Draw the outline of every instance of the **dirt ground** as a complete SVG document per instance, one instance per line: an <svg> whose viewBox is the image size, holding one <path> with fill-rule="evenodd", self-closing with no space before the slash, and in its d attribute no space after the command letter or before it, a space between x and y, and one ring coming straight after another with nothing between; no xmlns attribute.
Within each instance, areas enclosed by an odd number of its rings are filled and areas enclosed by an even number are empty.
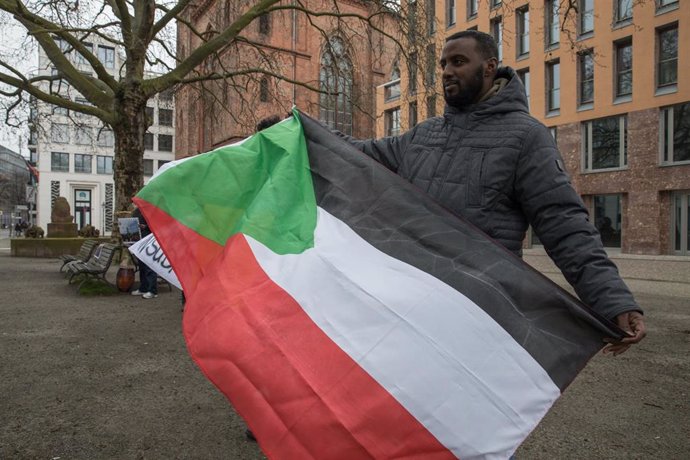
<svg viewBox="0 0 690 460"><path fill-rule="evenodd" d="M157 299L147 300L127 295L91 298L79 296L58 272L59 264L56 260L12 258L5 252L0 254L0 459L263 459L259 446L245 439L245 425L220 394L200 373L187 354L181 331L179 292L163 290ZM657 292L637 292L638 301L646 308L649 336L640 346L617 358L602 356L595 358L518 451L518 459L690 459L690 299L663 295L661 284Z"/></svg>

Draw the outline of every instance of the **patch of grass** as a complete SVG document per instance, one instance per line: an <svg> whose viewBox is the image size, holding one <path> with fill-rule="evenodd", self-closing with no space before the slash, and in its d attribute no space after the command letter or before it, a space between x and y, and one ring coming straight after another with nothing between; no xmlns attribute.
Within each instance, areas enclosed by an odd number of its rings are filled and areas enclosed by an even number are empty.
<svg viewBox="0 0 690 460"><path fill-rule="evenodd" d="M118 289L114 286L102 280L98 279L87 279L84 283L79 290L79 294L87 296L105 296L114 295L119 293Z"/></svg>

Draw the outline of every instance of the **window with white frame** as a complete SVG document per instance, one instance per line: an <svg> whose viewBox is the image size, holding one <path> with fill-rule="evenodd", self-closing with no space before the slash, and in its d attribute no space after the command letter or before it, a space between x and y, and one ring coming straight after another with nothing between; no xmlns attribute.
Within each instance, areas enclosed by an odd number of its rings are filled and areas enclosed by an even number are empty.
<svg viewBox="0 0 690 460"><path fill-rule="evenodd" d="M551 48L559 45L560 35L559 4L559 0L546 0L545 5L545 13L546 49Z"/></svg>
<svg viewBox="0 0 690 460"><path fill-rule="evenodd" d="M173 110L171 109L167 109L159 108L159 119L158 121L160 126L173 126Z"/></svg>
<svg viewBox="0 0 690 460"><path fill-rule="evenodd" d="M108 129L100 129L98 133L97 141L97 145L101 147L114 147L114 138L113 131Z"/></svg>
<svg viewBox="0 0 690 460"><path fill-rule="evenodd" d="M143 162L143 172L144 176L151 176L153 175L153 171L154 161L153 159L144 159Z"/></svg>
<svg viewBox="0 0 690 460"><path fill-rule="evenodd" d="M399 99L401 94L400 76L400 72L399 67L397 59L393 64L388 82L384 86L384 98L386 102L396 99Z"/></svg>
<svg viewBox="0 0 690 460"><path fill-rule="evenodd" d="M92 155L88 154L74 154L74 172L76 173L80 172L83 173L92 173Z"/></svg>
<svg viewBox="0 0 690 460"><path fill-rule="evenodd" d="M114 68L115 62L115 56L114 58L115 51L113 47L104 46L99 44L98 49L98 57L99 61L103 64L103 66L110 69Z"/></svg>
<svg viewBox="0 0 690 460"><path fill-rule="evenodd" d="M51 171L56 172L69 172L69 153L61 152L51 152Z"/></svg>
<svg viewBox="0 0 690 460"><path fill-rule="evenodd" d="M80 53L76 53L77 58L76 59L76 63L82 65L88 65L89 63L85 57ZM82 42L83 45L89 53L93 53L93 46L92 44L87 42Z"/></svg>
<svg viewBox="0 0 690 460"><path fill-rule="evenodd" d="M472 18L476 16L478 12L478 0L467 0L467 14L468 18Z"/></svg>
<svg viewBox="0 0 690 460"><path fill-rule="evenodd" d="M684 163L690 162L690 102L684 103L662 108L660 116L660 140L661 160L663 164Z"/></svg>
<svg viewBox="0 0 690 460"><path fill-rule="evenodd" d="M656 0L657 10L660 10L674 8L678 6L679 1L677 0Z"/></svg>
<svg viewBox="0 0 690 460"><path fill-rule="evenodd" d="M173 135L158 134L158 151L172 152L173 148Z"/></svg>
<svg viewBox="0 0 690 460"><path fill-rule="evenodd" d="M393 109L385 111L385 120L386 136L396 136L400 134L401 124L400 116L401 114L400 107Z"/></svg>
<svg viewBox="0 0 690 460"><path fill-rule="evenodd" d="M58 48L62 51L63 54L68 55L72 47L71 46L68 42L59 37L55 36L54 35L53 39Z"/></svg>
<svg viewBox="0 0 690 460"><path fill-rule="evenodd" d="M580 0L578 3L578 7L579 13L578 18L579 34L584 35L592 33L594 29L594 0Z"/></svg>
<svg viewBox="0 0 690 460"><path fill-rule="evenodd" d="M145 150L153 150L154 148L154 136L152 133L146 132L144 138L144 146Z"/></svg>
<svg viewBox="0 0 690 460"><path fill-rule="evenodd" d="M503 45L502 47L503 42L502 38L503 32L503 24L501 16L493 18L490 22L490 30L492 36L496 42L498 51L498 59L500 63L502 61Z"/></svg>
<svg viewBox="0 0 690 460"><path fill-rule="evenodd" d="M530 31L529 22L529 6L521 7L516 11L517 31L517 53L518 57L522 57L528 55L530 50L529 31Z"/></svg>
<svg viewBox="0 0 690 460"><path fill-rule="evenodd" d="M594 62L592 50L588 50L578 54L579 79L579 86L578 97L580 105L592 104L594 100Z"/></svg>
<svg viewBox="0 0 690 460"><path fill-rule="evenodd" d="M69 110L66 108L55 105L53 106L52 107L52 114L55 115L65 115L65 116L69 115Z"/></svg>
<svg viewBox="0 0 690 460"><path fill-rule="evenodd" d="M672 193L672 220L671 224L673 247L675 253L679 255L690 255L690 190L680 190Z"/></svg>
<svg viewBox="0 0 690 460"><path fill-rule="evenodd" d="M616 116L583 122L582 127L582 143L583 165L584 171L594 171L598 170L622 168L627 165L627 116Z"/></svg>
<svg viewBox="0 0 690 460"><path fill-rule="evenodd" d="M51 123L51 141L55 143L69 143L70 138L69 137L69 125L61 123Z"/></svg>
<svg viewBox="0 0 690 460"><path fill-rule="evenodd" d="M107 156L97 155L97 174L111 174L112 176L113 170L113 156Z"/></svg>
<svg viewBox="0 0 690 460"><path fill-rule="evenodd" d="M530 104L530 73L529 68L525 69L521 69L516 72L518 76L522 82L525 89L525 93L527 98L528 108Z"/></svg>
<svg viewBox="0 0 690 460"><path fill-rule="evenodd" d="M616 74L615 87L616 97L630 96L632 93L633 84L632 63L633 57L632 40L630 37L620 41L615 44L615 76Z"/></svg>
<svg viewBox="0 0 690 460"><path fill-rule="evenodd" d="M678 24L667 28L661 29L657 31L657 87L661 88L671 85L677 84L678 44Z"/></svg>
<svg viewBox="0 0 690 460"><path fill-rule="evenodd" d="M457 15L456 6L456 0L446 0L446 23L448 27L453 26L456 22L456 13Z"/></svg>
<svg viewBox="0 0 690 460"><path fill-rule="evenodd" d="M552 112L560 109L560 61L551 61L546 64L546 88L547 108L547 112Z"/></svg>
<svg viewBox="0 0 690 460"><path fill-rule="evenodd" d="M75 141L77 145L91 145L93 141L92 134L93 130L90 126L76 125L75 128Z"/></svg>
<svg viewBox="0 0 690 460"><path fill-rule="evenodd" d="M618 0L614 3L615 7L614 15L616 22L620 22L627 21L632 19L633 5L633 0Z"/></svg>

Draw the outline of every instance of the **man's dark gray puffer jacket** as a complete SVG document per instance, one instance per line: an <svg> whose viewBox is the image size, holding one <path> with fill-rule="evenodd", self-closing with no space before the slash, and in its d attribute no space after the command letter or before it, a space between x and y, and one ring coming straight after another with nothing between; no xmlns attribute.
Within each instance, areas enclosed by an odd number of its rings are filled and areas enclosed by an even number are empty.
<svg viewBox="0 0 690 460"><path fill-rule="evenodd" d="M521 248L528 224L532 225L548 253L584 302L609 319L629 310L641 311L604 250L598 232L589 221L587 211L579 196L572 187L553 138L545 126L529 115L524 88L512 68L501 68L496 78L509 78L508 84L488 100L462 109L447 106L443 117L429 118L401 136L367 141L348 140L361 150L426 192L448 209L465 218L517 255L521 255Z"/></svg>

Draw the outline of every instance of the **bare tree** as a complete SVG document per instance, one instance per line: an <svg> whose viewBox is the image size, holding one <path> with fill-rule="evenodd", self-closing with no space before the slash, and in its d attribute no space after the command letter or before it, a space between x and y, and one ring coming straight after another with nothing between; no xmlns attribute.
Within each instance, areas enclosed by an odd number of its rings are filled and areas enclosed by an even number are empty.
<svg viewBox="0 0 690 460"><path fill-rule="evenodd" d="M406 3L389 0L350 2L297 0L221 1L215 3L235 10L214 21L204 30L197 30L194 15L212 1L190 0L168 1L140 0L74 1L66 0L0 0L0 11L6 23L18 24L42 49L56 71L51 75L26 76L11 60L0 59L0 93L10 101L5 114L6 124L18 123L13 112L30 98L97 118L114 132L114 155L115 211L126 210L131 198L143 185L143 160L145 132L152 122L146 115L146 102L161 92L185 86L197 88L201 97L213 98L224 97L217 87L251 88L251 83L267 75L277 82L318 92L319 88L311 81L296 81L265 45L246 32L265 15L282 11L292 11L303 16L309 25L318 28L320 18L328 18L344 30L369 30L397 44L401 32L413 31L406 20ZM88 45L94 36L124 53L122 64L114 73L108 70L94 49ZM190 33L192 45L186 44L185 53L177 53L174 24ZM78 100L65 98L46 88L63 83L75 89L83 97ZM95 74L85 76L75 64L76 59L89 64ZM359 3L359 12L341 6L347 3ZM160 72L151 76L145 70L153 68ZM252 59L240 59L250 50ZM217 91L203 91L215 85Z"/></svg>

